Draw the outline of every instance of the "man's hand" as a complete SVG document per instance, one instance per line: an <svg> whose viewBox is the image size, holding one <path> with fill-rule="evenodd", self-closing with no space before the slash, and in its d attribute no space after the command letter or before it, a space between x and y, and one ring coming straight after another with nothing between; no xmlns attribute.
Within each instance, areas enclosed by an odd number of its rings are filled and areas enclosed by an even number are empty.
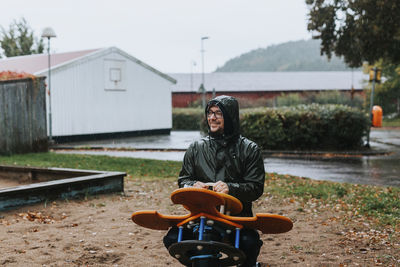
<svg viewBox="0 0 400 267"><path fill-rule="evenodd" d="M227 184L221 181L219 181L213 184L211 183L203 183L199 181L197 181L194 185L193 183L193 187L197 188L201 188L208 189L210 185L213 187L213 191L217 192L222 193L228 194L229 192L229 188Z"/></svg>
<svg viewBox="0 0 400 267"><path fill-rule="evenodd" d="M193 187L197 188L201 188L208 189L208 185L206 185L206 184L199 181L197 181L194 185L193 183Z"/></svg>
<svg viewBox="0 0 400 267"><path fill-rule="evenodd" d="M213 190L216 192L228 194L229 192L229 188L227 184L221 181L219 181L215 183L213 187Z"/></svg>

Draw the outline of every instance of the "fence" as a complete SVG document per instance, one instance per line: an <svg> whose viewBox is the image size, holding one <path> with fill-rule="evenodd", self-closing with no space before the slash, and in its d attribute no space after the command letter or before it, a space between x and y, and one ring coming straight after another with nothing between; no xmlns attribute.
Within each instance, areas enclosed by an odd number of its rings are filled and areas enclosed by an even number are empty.
<svg viewBox="0 0 400 267"><path fill-rule="evenodd" d="M46 122L46 109L45 78L41 77L34 80L30 78L14 80L0 81L0 154L4 154L8 155L18 153L40 152L48 150L48 144Z"/></svg>

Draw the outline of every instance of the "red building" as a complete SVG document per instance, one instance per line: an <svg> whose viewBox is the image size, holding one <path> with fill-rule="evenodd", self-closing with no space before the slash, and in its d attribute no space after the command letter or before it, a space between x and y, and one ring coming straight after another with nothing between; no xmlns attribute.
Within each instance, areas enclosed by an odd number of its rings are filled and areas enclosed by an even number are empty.
<svg viewBox="0 0 400 267"><path fill-rule="evenodd" d="M357 94L363 94L363 88L367 82L368 76L359 71L349 72L323 71L325 72L225 72L205 73L206 100L211 99L214 91L216 96L224 94L233 96L243 101L249 101L272 100L283 93L302 93L332 91L339 91ZM197 73L195 74L178 73L180 74L168 74L178 81L172 88L172 107L186 107L197 102L201 102L202 95L199 91L201 83L201 74Z"/></svg>

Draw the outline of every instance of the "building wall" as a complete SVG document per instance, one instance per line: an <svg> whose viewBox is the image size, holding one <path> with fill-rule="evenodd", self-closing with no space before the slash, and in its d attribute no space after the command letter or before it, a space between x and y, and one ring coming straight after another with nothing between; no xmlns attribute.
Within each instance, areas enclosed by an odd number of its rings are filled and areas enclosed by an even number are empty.
<svg viewBox="0 0 400 267"><path fill-rule="evenodd" d="M190 92L172 92L172 105L175 109L175 107L188 107L191 103L198 102L202 102L202 94L198 93ZM255 100L259 98L273 98L281 93L269 92L216 92L216 96L223 95L227 95L232 96L238 99L242 99ZM206 97L206 101L210 100L212 97L212 93L207 92Z"/></svg>
<svg viewBox="0 0 400 267"><path fill-rule="evenodd" d="M238 99L250 101L255 101L262 98L267 99L272 99L279 96L283 93L298 93L302 94L307 93L318 92L320 91L292 91L288 92L280 91L268 91L246 92L243 91L239 92L230 92L216 92L216 96L223 95L227 95L232 96ZM172 92L172 106L175 108L184 107L188 107L192 103L196 102L197 103L202 101L202 94L194 92ZM212 93L207 92L206 97L206 102L212 98ZM357 91L354 93L364 95L363 91ZM341 90L345 92L350 92L350 90Z"/></svg>
<svg viewBox="0 0 400 267"><path fill-rule="evenodd" d="M156 74L114 51L96 58L90 57L86 60L67 65L56 69L52 72L51 89L52 101L52 136L63 136L93 134L137 131L172 128L171 88L172 83ZM121 85L111 89L106 83L106 74L105 67L110 61L123 62L124 70L121 74Z"/></svg>

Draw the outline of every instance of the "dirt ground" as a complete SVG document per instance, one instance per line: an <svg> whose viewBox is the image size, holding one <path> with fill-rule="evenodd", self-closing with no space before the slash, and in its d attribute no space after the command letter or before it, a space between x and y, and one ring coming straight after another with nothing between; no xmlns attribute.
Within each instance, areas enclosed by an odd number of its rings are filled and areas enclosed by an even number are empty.
<svg viewBox="0 0 400 267"><path fill-rule="evenodd" d="M170 257L161 240L166 231L151 230L135 225L130 218L132 212L145 209L157 210L165 214L185 214L182 208L172 204L169 198L170 193L177 188L176 181L126 181L124 194L103 195L82 200L61 200L49 203L25 207L15 210L0 213L0 265L13 266L181 266L174 258ZM336 207L322 207L304 206L292 199L278 200L265 193L254 205L254 211L280 214L290 217L294 223L294 227L290 232L276 235L262 235L263 245L259 258L263 266L400 266L400 249L399 232L388 229L374 230L367 220L345 220L346 215Z"/></svg>

